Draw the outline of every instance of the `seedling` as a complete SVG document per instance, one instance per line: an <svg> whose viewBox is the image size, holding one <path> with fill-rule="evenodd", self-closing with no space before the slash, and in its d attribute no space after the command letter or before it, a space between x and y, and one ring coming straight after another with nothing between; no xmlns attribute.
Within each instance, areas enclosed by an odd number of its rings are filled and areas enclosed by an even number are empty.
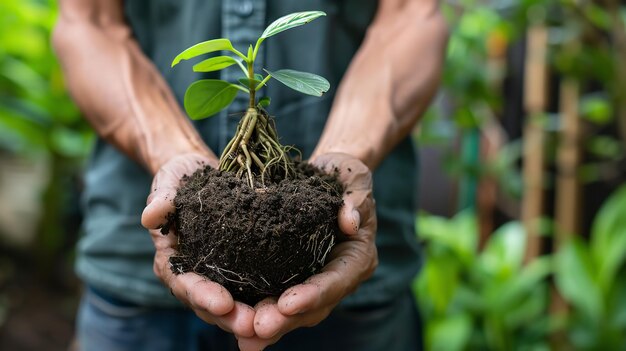
<svg viewBox="0 0 626 351"><path fill-rule="evenodd" d="M288 154L293 148L280 144L273 120L264 109L271 102L268 96L257 100L257 92L273 78L290 88L308 95L319 96L328 91L330 84L326 79L315 74L287 69L272 71L263 68L265 75L255 72L255 59L264 40L286 30L306 24L319 17L326 15L319 10L293 13L279 18L266 28L254 46L250 45L246 55L234 48L229 39L223 38L215 39L199 43L181 52L172 62L172 67L182 61L213 52L229 51L236 56L217 56L209 58L194 65L193 72L209 72L218 71L234 65L238 66L244 74L236 83L215 79L204 79L196 81L189 86L184 97L184 106L190 118L197 120L213 116L230 105L240 92L249 94L249 104L247 110L239 122L236 132L221 154L219 164L219 171L235 172L238 178L245 176L250 187L254 188L257 176L263 186L266 179L292 179L295 173L293 164Z"/></svg>
<svg viewBox="0 0 626 351"><path fill-rule="evenodd" d="M212 116L230 105L237 95L243 92L249 95L249 104L239 123L235 134L221 154L218 171L206 166L185 178L174 200L176 211L172 217L178 236L178 253L169 259L175 273L194 272L222 285L238 300L253 305L266 296L278 296L289 287L303 282L311 275L320 271L338 236L337 216L342 202L342 186L337 179L309 165L295 166L289 155L293 147L280 145L273 118L263 109L271 102L268 97L257 98L258 92L273 78L290 88L309 95L320 96L329 89L329 81L314 74L285 69L273 71L264 68L263 74L255 73L257 53L264 40L283 31L303 25L325 14L319 11L292 13L279 19L267 27L254 46L250 45L246 55L234 48L228 39L220 38L196 44L178 55L172 64L204 54L228 51L235 55L211 57L194 65L193 70L197 72L214 72L236 65L244 74L236 83L212 79L199 80L191 84L186 91L184 102L185 109L193 120Z"/></svg>

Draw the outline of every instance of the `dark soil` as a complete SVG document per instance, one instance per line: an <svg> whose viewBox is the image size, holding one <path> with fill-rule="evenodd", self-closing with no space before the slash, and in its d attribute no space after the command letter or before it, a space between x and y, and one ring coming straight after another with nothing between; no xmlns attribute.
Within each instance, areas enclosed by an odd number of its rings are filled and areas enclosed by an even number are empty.
<svg viewBox="0 0 626 351"><path fill-rule="evenodd" d="M173 217L176 233L179 237L178 255L171 257L172 269L175 273L194 272L225 286L236 300L252 305L269 296L278 296L289 287L301 283L323 267L328 253L339 238L338 211L342 203L342 186L334 176L325 175L315 168L305 163L299 163L297 179L282 182L252 189L244 180L236 178L234 174L221 172L207 167L186 178L175 199L176 211Z"/></svg>

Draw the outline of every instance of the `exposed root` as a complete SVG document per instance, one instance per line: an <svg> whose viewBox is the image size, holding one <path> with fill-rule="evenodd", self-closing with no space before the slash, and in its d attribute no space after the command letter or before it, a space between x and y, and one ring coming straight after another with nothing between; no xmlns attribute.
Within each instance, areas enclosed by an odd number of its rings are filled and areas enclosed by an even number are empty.
<svg viewBox="0 0 626 351"><path fill-rule="evenodd" d="M335 237L330 229L318 231L310 235L307 242L305 250L309 252L313 255L313 259L311 263L310 267L313 267L317 264L323 265L325 261L327 256L334 245ZM322 234L324 237L322 238Z"/></svg>
<svg viewBox="0 0 626 351"><path fill-rule="evenodd" d="M293 275L289 278L284 281L281 282L281 284L285 284L287 283L298 276L300 274L295 274Z"/></svg>
<svg viewBox="0 0 626 351"><path fill-rule="evenodd" d="M300 152L294 147L281 145L278 139L273 120L263 109L249 108L238 125L234 138L229 141L220 158L219 167L220 171L234 172L239 178L245 174L250 187L255 188L255 179L259 179L263 188L267 179L293 179L295 175L293 163L289 155L290 151Z"/></svg>
<svg viewBox="0 0 626 351"><path fill-rule="evenodd" d="M213 265L205 264L205 267L213 271L222 278L227 281L240 285L247 285L258 291L260 293L265 294L269 294L272 292L257 286L258 282L252 279L244 277L243 275L234 271L223 268ZM261 277L260 278L269 288L270 284L265 278Z"/></svg>

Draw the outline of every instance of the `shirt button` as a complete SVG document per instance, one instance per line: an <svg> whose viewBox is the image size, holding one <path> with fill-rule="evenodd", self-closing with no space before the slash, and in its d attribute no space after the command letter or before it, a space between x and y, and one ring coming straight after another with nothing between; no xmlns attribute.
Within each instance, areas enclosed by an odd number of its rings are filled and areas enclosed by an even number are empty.
<svg viewBox="0 0 626 351"><path fill-rule="evenodd" d="M253 13L254 9L253 2L250 0L244 0L240 2L235 6L235 10L237 14L243 17L245 17L249 16Z"/></svg>

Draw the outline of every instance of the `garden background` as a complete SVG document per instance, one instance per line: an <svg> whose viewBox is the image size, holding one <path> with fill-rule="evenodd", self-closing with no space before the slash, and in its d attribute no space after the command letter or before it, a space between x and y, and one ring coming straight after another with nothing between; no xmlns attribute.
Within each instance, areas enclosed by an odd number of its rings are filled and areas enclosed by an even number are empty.
<svg viewBox="0 0 626 351"><path fill-rule="evenodd" d="M420 196L422 211L416 214L418 238L423 242L427 260L413 287L424 318L428 350L621 350L626 346L626 2L617 0L451 0L441 2L451 30L442 89L413 136L420 147L422 168ZM80 233L81 173L94 136L69 98L49 40L58 10L55 0L9 0L0 2L0 350L65 350L73 336L73 320L81 286L72 271L73 247Z"/></svg>

